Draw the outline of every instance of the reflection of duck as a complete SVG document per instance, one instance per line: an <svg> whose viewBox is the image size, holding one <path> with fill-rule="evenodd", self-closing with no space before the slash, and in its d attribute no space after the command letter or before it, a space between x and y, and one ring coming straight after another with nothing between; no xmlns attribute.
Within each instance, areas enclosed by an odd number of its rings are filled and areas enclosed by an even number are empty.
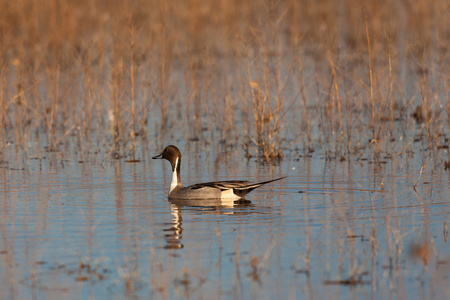
<svg viewBox="0 0 450 300"><path fill-rule="evenodd" d="M171 207L172 212L170 213L174 216L172 221L173 225L171 228L165 229L163 230L167 232L172 231L172 233L165 234L165 237L167 241L167 245L163 248L170 249L180 249L184 247L182 243L181 242L183 229L182 228L182 216L181 209L177 207L177 206L172 204Z"/></svg>
<svg viewBox="0 0 450 300"><path fill-rule="evenodd" d="M156 159L166 159L171 163L173 172L172 182L169 192L169 199L186 199L193 200L195 199L204 201L204 199L233 199L235 200L240 199L253 190L265 184L285 178L283 177L262 182L254 183L247 181L224 181L195 184L188 187L183 187L181 181L180 175L181 153L177 147L170 145L165 148L162 153L151 158Z"/></svg>
<svg viewBox="0 0 450 300"><path fill-rule="evenodd" d="M197 199L170 199L169 202L171 203L172 215L175 207L179 210L184 207L199 208L199 212L201 208L206 209L217 210L221 208L236 208L247 207L252 205L251 201L244 199L237 200L233 200L225 199L227 200L217 199L205 199L200 201Z"/></svg>
<svg viewBox="0 0 450 300"><path fill-rule="evenodd" d="M172 227L163 230L166 232L171 232L164 235L168 244L163 248L170 249L180 249L184 248L182 241L182 234L183 230L182 225L183 218L182 217L182 209L191 208L198 211L200 213L210 213L212 212L226 215L245 214L245 212L240 212L237 210L229 210L229 208L237 208L248 207L252 205L251 201L243 199L235 201L225 201L218 199L208 199L200 201L196 200L181 200L177 199L173 200L171 198L170 203L171 213L173 216L172 223ZM221 211L220 208L227 208L227 210Z"/></svg>

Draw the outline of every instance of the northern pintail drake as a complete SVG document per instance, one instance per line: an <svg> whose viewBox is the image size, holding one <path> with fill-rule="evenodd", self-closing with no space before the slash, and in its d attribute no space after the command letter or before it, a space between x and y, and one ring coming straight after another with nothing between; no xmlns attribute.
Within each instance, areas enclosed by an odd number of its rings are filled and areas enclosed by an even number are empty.
<svg viewBox="0 0 450 300"><path fill-rule="evenodd" d="M172 199L220 199L237 200L242 198L253 190L265 184L283 179L284 177L262 182L254 183L247 181L239 181L241 180L211 182L195 184L187 187L183 187L180 176L181 153L177 147L169 144L159 155L152 157L154 159L166 159L171 163L173 175L168 197Z"/></svg>

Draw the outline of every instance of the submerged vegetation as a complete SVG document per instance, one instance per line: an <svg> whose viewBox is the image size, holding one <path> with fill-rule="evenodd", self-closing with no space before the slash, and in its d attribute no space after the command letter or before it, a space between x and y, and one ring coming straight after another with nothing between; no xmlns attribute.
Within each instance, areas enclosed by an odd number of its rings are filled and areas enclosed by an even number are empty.
<svg viewBox="0 0 450 300"><path fill-rule="evenodd" d="M320 150L332 157L342 157L364 149L375 155L384 152L391 155L408 151L413 143L420 142L430 149L442 149L448 146L450 119L450 70L449 66L450 26L448 1L319 1L178 1L71 1L67 0L37 1L2 1L0 15L0 146L5 147L12 144L32 154L38 149L56 150L71 140L82 158L106 146L106 152L116 158L127 156L134 158L137 142L155 142L159 148L169 140L178 138L244 148L248 157L256 155L267 160L279 158L285 149L300 149L306 153Z"/></svg>

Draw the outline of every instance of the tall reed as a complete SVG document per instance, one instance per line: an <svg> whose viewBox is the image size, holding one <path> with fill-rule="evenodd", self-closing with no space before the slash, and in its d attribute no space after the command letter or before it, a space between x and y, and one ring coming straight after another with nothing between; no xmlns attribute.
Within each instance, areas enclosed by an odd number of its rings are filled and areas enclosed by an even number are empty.
<svg viewBox="0 0 450 300"><path fill-rule="evenodd" d="M0 150L2 147L4 142L4 138L3 133L4 135L4 128L5 108L5 98L4 94L5 88L5 74L3 58L3 53L0 53Z"/></svg>

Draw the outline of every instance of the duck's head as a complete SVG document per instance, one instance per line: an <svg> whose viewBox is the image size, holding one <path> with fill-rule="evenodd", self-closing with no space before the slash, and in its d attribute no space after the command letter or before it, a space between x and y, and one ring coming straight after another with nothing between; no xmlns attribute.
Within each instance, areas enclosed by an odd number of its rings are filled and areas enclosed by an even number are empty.
<svg viewBox="0 0 450 300"><path fill-rule="evenodd" d="M177 147L172 145L170 145L166 147L165 148L159 155L152 157L152 159L165 159L169 161L171 163L173 171L178 167L179 167L181 158L181 153Z"/></svg>

